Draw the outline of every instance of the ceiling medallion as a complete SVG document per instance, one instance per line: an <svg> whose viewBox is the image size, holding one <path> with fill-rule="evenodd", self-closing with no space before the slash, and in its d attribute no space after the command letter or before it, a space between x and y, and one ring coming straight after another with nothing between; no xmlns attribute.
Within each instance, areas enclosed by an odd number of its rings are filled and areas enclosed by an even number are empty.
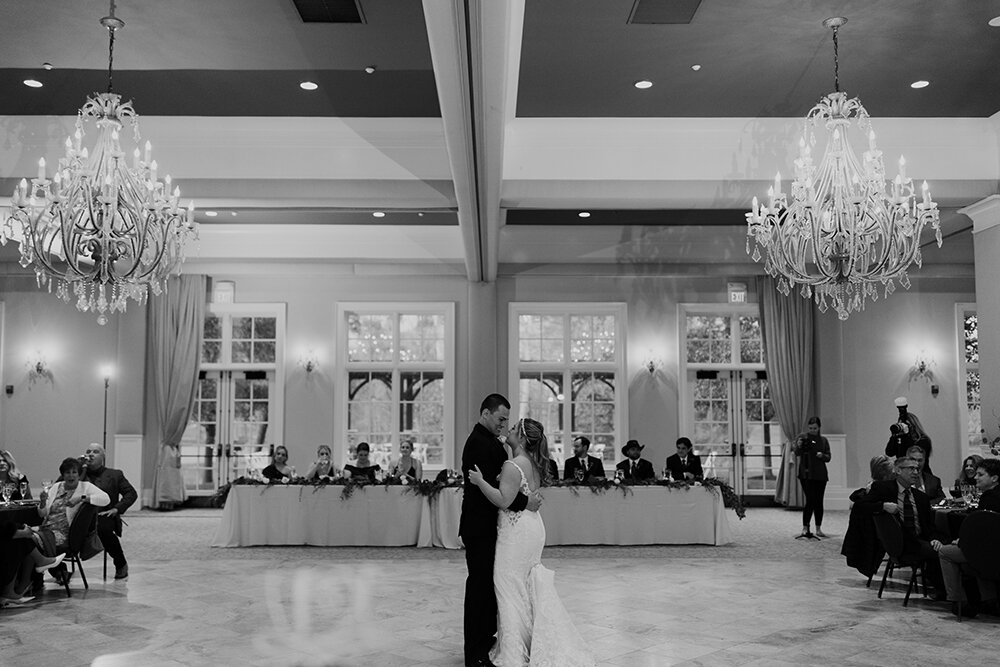
<svg viewBox="0 0 1000 667"><path fill-rule="evenodd" d="M75 134L65 142L65 156L60 159L50 180L44 158L39 160L37 178L20 180L13 193L9 214L0 227L0 244L12 239L20 243L21 266L34 268L39 287L47 286L68 303L72 288L78 310L98 313L98 323L106 325L108 313L124 312L129 298L144 304L150 291L159 296L169 275L179 273L185 242L198 236L191 203L186 210L179 208L180 189L171 189L171 176L158 180L158 165L151 157L151 144L146 142L143 153L136 147L129 167L118 136L126 120L131 124L136 145L139 141L137 117L130 101L122 104L120 96L112 92L114 33L125 24L114 15L115 1L111 0L110 14L99 21L109 31L108 92L93 94L78 112ZM92 152L82 145L84 121L94 120L99 133Z"/></svg>
<svg viewBox="0 0 1000 667"><path fill-rule="evenodd" d="M823 22L833 33L835 91L818 102L806 116L790 193L783 193L780 172L763 205L754 197L751 211L746 216L748 223L747 251L757 263L763 256L765 272L778 279L777 289L786 295L796 286L803 298L814 298L822 313L831 305L843 321L853 312L863 310L867 299L878 300L880 288L886 298L895 290L895 282L909 289L907 270L911 264L921 267L920 237L925 224L931 223L939 248L942 242L937 204L932 200L925 180L918 199L911 179L906 174L904 158L900 157L898 174L891 182L886 179L885 167L867 111L858 98L849 99L839 87L838 30L848 19L836 16ZM816 143L815 127L823 122L828 137L825 152L817 167L810 152ZM867 137L868 148L859 160L851 146L848 134L853 123Z"/></svg>

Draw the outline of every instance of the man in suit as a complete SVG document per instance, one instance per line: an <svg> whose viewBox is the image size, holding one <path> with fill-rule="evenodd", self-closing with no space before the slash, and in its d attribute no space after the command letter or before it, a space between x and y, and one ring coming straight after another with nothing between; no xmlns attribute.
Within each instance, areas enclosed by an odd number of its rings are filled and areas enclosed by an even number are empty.
<svg viewBox="0 0 1000 667"><path fill-rule="evenodd" d="M627 441L626 445L622 448L622 452L627 458L615 467L623 472L624 479L636 482L652 480L655 479L655 473L651 462L645 459L640 458L642 449L645 448L635 439Z"/></svg>
<svg viewBox="0 0 1000 667"><path fill-rule="evenodd" d="M128 565L119 538L122 533L122 514L137 501L137 492L125 477L121 470L106 468L106 454L103 446L97 443L90 443L85 454L85 480L93 484L109 495L112 504L97 515L97 530L99 538L107 554L112 557L115 568L115 580L128 578Z"/></svg>
<svg viewBox="0 0 1000 667"><path fill-rule="evenodd" d="M967 560L957 541L947 546L936 540L932 540L932 547L937 550L948 601L952 601L952 612L957 615L959 611L957 602L966 603L967 597L962 584L962 569ZM978 464L976 471L976 485L981 494L977 511L988 510L1000 513L1000 459L986 459ZM999 615L997 582L978 579L981 601L981 610L994 615ZM960 609L963 616L975 617L980 609L967 604Z"/></svg>
<svg viewBox="0 0 1000 667"><path fill-rule="evenodd" d="M692 442L686 437L679 437L676 442L677 453L668 457L666 461L667 468L672 478L677 481L694 481L703 479L703 472L700 457L692 453Z"/></svg>
<svg viewBox="0 0 1000 667"><path fill-rule="evenodd" d="M914 486L922 491L928 496L929 500L932 504L945 499L945 494L943 490L940 478L925 470L924 466L926 461L926 456L923 449L917 445L913 445L907 451L906 455L916 461L920 467L920 473L917 482Z"/></svg>
<svg viewBox="0 0 1000 667"><path fill-rule="evenodd" d="M498 509L468 477L469 471L476 466L490 483L496 485L503 463L509 456L498 436L506 431L510 406L508 400L500 394L490 394L481 404L479 420L468 437L462 453L462 469L465 480L459 531L464 545L468 572L466 583L464 606L464 651L466 667L490 666L489 652L494 642L497 629L497 603L493 580L493 571L496 548ZM541 503L541 496L535 495L529 498L520 492L508 508L515 511L528 510L537 511Z"/></svg>
<svg viewBox="0 0 1000 667"><path fill-rule="evenodd" d="M939 591L944 589L935 549L930 542L937 537L934 529L929 500L925 493L913 487L919 478L919 464L912 459L904 457L895 460L895 480L872 482L870 490L858 500L859 511L874 515L883 512L895 516L903 526L903 557L910 559L918 559L924 562L924 573Z"/></svg>
<svg viewBox="0 0 1000 667"><path fill-rule="evenodd" d="M574 457L566 460L564 467L563 479L568 480L574 480L578 470L582 472L582 477L579 481L587 482L591 477L607 477L601 459L589 455L590 439L584 436L579 436L573 439Z"/></svg>

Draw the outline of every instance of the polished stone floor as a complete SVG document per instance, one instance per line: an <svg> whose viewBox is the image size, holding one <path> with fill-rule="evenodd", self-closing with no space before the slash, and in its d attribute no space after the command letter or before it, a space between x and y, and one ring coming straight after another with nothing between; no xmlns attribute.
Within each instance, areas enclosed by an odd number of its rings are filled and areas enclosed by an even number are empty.
<svg viewBox="0 0 1000 667"><path fill-rule="evenodd" d="M20 608L0 610L0 665L219 665L338 665L461 666L461 628L464 563L462 553L435 549L207 548L219 516L216 510L192 510L165 515L145 511L130 516L125 541L132 576L125 582L100 581L100 557L87 563L90 590L74 577L72 599L51 583L39 599ZM601 665L891 665L995 665L1000 644L1000 621L988 617L957 623L942 605L916 598L904 609L898 584L880 601L858 573L847 568L838 551L847 513L831 512L824 528L836 537L817 544L793 540L797 515L779 510L751 509L746 521L731 520L735 543L727 547L557 548L545 551L545 564L556 571L559 592Z"/></svg>

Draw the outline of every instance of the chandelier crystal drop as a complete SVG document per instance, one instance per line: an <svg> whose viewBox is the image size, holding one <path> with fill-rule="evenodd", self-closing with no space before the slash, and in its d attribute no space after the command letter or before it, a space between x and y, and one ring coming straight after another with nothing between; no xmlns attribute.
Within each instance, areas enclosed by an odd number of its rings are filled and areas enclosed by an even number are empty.
<svg viewBox="0 0 1000 667"><path fill-rule="evenodd" d="M756 263L764 259L764 271L778 280L777 289L787 296L796 286L803 298L813 298L823 313L832 305L841 320L864 308L867 300L877 301L880 291L886 298L895 291L895 282L909 289L908 267L921 265L920 234L928 222L934 230L938 248L942 243L938 210L925 180L918 200L912 179L906 175L905 160L900 156L898 176L887 182L882 152L878 149L868 113L858 98L850 99L839 89L838 30L848 19L836 16L823 22L833 31L835 78L835 91L818 102L806 116L790 193L783 192L780 172L768 192L766 204L754 198L750 212L746 214L748 225L747 252ZM815 128L823 123L827 136L826 149L817 167L811 153L816 144ZM859 160L848 139L853 125L867 138L868 147Z"/></svg>
<svg viewBox="0 0 1000 667"><path fill-rule="evenodd" d="M129 298L143 305L150 294L160 295L169 276L179 272L185 243L197 237L198 231L193 219L193 202L181 209L179 188L172 186L170 175L158 179L158 165L152 158L148 140L140 153L137 117L130 101L123 103L120 96L112 92L112 72L115 31L125 24L114 15L114 0L109 14L99 22L109 30L108 91L90 96L78 113L75 135L66 139L65 152L49 179L44 158L39 159L37 177L20 181L13 193L9 212L0 228L0 245L12 240L19 242L22 268L33 266L39 287L46 287L68 303L73 293L78 310L96 312L99 324L106 324L108 313L124 312ZM120 133L126 121L131 125L136 146L129 161L120 143ZM85 121L93 120L99 133L92 151L82 145Z"/></svg>

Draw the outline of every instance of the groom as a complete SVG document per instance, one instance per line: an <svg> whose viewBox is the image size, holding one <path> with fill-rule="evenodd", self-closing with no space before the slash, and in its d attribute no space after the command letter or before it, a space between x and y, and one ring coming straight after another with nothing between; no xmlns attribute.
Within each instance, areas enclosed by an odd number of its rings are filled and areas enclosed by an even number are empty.
<svg viewBox="0 0 1000 667"><path fill-rule="evenodd" d="M510 407L508 400L500 394L491 394L482 401L479 419L465 443L462 458L462 470L465 481L459 532L464 544L468 573L466 584L464 607L464 650L466 667L490 666L489 652L494 642L497 629L497 603L493 580L494 562L496 549L498 508L491 503L477 486L469 482L468 472L477 465L484 478L494 486L508 454L498 437L506 430ZM530 498L519 492L508 509L537 511L541 503L540 497L534 494Z"/></svg>

